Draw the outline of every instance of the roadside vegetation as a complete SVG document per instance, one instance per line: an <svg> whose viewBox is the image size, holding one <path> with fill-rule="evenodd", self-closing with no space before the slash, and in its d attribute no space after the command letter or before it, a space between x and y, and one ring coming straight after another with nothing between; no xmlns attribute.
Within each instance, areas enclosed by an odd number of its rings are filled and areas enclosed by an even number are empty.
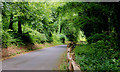
<svg viewBox="0 0 120 72"><path fill-rule="evenodd" d="M119 6L120 8L120 3L114 2L116 3L108 2L110 3L104 2L95 2L97 3L91 2L49 2L45 1L47 2L4 2L0 5L3 5L2 10L2 49L6 49L12 46L17 46L17 48L24 46L34 45L39 44L50 43L54 45L64 44L67 40L68 41L74 42L78 44L75 48L74 51L76 55L76 62L80 64L81 68L83 71L92 70L108 70L106 71L113 70L119 70L120 68L119 69L120 64L119 63L120 59L119 55L120 41L120 12ZM28 50L31 50L31 47L27 47Z"/></svg>
<svg viewBox="0 0 120 72"><path fill-rule="evenodd" d="M102 71L100 70L109 71L118 71L120 69L119 66L119 61L118 56L119 58L119 52L117 51L113 51L115 50L110 49L101 42L99 40L99 42L91 44L81 45L76 47L74 51L76 56L76 62L81 66L81 70L84 71L90 70L91 71Z"/></svg>
<svg viewBox="0 0 120 72"><path fill-rule="evenodd" d="M67 53L65 52L62 57L61 62L59 68L59 70L63 71L67 71L68 69L67 57Z"/></svg>

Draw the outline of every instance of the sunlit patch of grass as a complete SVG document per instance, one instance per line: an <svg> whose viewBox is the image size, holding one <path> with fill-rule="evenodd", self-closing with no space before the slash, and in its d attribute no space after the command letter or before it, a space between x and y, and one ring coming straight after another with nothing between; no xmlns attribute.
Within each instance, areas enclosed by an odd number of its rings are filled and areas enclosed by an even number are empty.
<svg viewBox="0 0 120 72"><path fill-rule="evenodd" d="M55 43L52 44L54 45L63 45L63 43L59 42Z"/></svg>
<svg viewBox="0 0 120 72"><path fill-rule="evenodd" d="M14 53L9 56L15 56L17 54L15 53Z"/></svg>
<svg viewBox="0 0 120 72"><path fill-rule="evenodd" d="M18 51L15 52L18 54L20 54L20 52Z"/></svg>
<svg viewBox="0 0 120 72"><path fill-rule="evenodd" d="M45 44L45 47L49 47L50 45L49 44Z"/></svg>
<svg viewBox="0 0 120 72"><path fill-rule="evenodd" d="M38 47L37 49L36 47L36 51L38 49L42 49L42 47Z"/></svg>

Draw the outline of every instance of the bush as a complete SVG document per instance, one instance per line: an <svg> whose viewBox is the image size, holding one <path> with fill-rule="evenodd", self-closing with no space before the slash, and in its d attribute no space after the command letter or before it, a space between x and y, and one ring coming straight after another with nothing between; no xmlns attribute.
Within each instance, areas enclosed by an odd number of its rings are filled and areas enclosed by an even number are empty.
<svg viewBox="0 0 120 72"><path fill-rule="evenodd" d="M107 40L111 38L105 33L97 34L99 33L95 34L91 36L88 38L87 39L88 42L90 43L94 43L100 40Z"/></svg>
<svg viewBox="0 0 120 72"><path fill-rule="evenodd" d="M60 34L54 33L52 35L52 39L54 44L63 43L67 40L66 36L64 34Z"/></svg>
<svg viewBox="0 0 120 72"><path fill-rule="evenodd" d="M11 45L12 40L13 40L10 34L6 31L2 30L2 47L5 48L6 48Z"/></svg>
<svg viewBox="0 0 120 72"><path fill-rule="evenodd" d="M27 36L29 33L30 37L29 38L31 39L32 43L43 43L47 41L47 39L45 35L46 34L43 34L35 30L33 30L29 28L25 28L24 33L26 33Z"/></svg>
<svg viewBox="0 0 120 72"><path fill-rule="evenodd" d="M67 41L67 37L63 34L58 35L60 36L60 40L62 43L66 43L64 42Z"/></svg>
<svg viewBox="0 0 120 72"><path fill-rule="evenodd" d="M52 34L52 39L54 44L55 43L56 45L56 43L60 43L60 38L58 34Z"/></svg>
<svg viewBox="0 0 120 72"><path fill-rule="evenodd" d="M81 46L77 46L74 51L76 56L76 61L79 65L80 63L81 68L83 71L90 70L107 70L105 71L114 70L119 70L119 66L118 68L119 64L118 63L120 59L117 57L119 57L118 54L120 52L116 51L112 50L114 49L107 48L110 46L105 46L104 41L100 40L102 41L97 41L97 43L94 43Z"/></svg>
<svg viewBox="0 0 120 72"><path fill-rule="evenodd" d="M43 43L47 41L47 39L45 35L46 34L39 33L38 31L30 29L31 28L23 27L24 29L22 34L20 34L14 31L9 29L5 31L3 29L2 32L2 47L5 48L6 48L11 45L16 45L16 46L29 44L30 42L31 44L38 43Z"/></svg>

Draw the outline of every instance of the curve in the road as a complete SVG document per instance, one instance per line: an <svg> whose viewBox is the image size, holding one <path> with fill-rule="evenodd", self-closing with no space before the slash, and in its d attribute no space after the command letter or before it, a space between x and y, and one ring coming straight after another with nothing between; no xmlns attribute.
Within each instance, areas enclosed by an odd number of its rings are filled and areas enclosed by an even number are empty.
<svg viewBox="0 0 120 72"><path fill-rule="evenodd" d="M58 62L62 53L64 53L66 50L66 45L60 45L58 46L46 48L39 50L35 51L22 55L9 59L2 61L2 70L50 70L57 69L58 65Z"/></svg>

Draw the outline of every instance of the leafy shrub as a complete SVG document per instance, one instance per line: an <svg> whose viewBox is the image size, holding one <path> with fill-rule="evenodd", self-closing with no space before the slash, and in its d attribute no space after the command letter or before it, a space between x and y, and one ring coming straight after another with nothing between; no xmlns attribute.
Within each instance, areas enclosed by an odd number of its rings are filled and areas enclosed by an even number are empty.
<svg viewBox="0 0 120 72"><path fill-rule="evenodd" d="M119 63L118 63L120 59L117 57L119 57L118 54L120 52L116 51L112 50L114 49L107 48L110 46L105 46L104 41L100 40L102 41L97 41L97 43L94 43L81 46L77 46L74 51L76 56L76 61L79 65L80 63L81 68L83 71L90 70L107 70L105 71L114 70L119 70Z"/></svg>
<svg viewBox="0 0 120 72"><path fill-rule="evenodd" d="M58 35L60 36L60 40L62 43L66 43L64 42L67 41L67 37L63 34Z"/></svg>
<svg viewBox="0 0 120 72"><path fill-rule="evenodd" d="M62 43L62 42L67 40L66 36L64 34L60 34L54 33L52 35L53 44L54 43L58 44L56 43Z"/></svg>
<svg viewBox="0 0 120 72"><path fill-rule="evenodd" d="M6 48L11 45L11 41L13 40L10 34L6 31L2 30L2 47L5 48Z"/></svg>
<svg viewBox="0 0 120 72"><path fill-rule="evenodd" d="M60 39L59 35L54 33L53 35L52 33L52 37L53 43L60 43Z"/></svg>
<svg viewBox="0 0 120 72"><path fill-rule="evenodd" d="M17 46L24 45L30 43L34 44L35 43L45 43L43 42L47 41L45 34L39 33L38 31L34 30L31 29L26 27L25 29L25 26L22 34L20 34L14 31L9 29L5 31L3 29L2 32L2 47L5 48L6 48L11 45L16 45Z"/></svg>
<svg viewBox="0 0 120 72"><path fill-rule="evenodd" d="M94 35L89 37L88 39L87 37L87 41L90 43L94 43L98 41L99 40L108 40L110 37L104 33L99 34L98 33L94 34Z"/></svg>
<svg viewBox="0 0 120 72"><path fill-rule="evenodd" d="M46 41L47 41L47 39L45 35L46 34L43 34L35 30L33 30L29 28L25 28L24 33L26 33L27 36L29 33L31 41L34 43L36 42L37 43L42 43Z"/></svg>

